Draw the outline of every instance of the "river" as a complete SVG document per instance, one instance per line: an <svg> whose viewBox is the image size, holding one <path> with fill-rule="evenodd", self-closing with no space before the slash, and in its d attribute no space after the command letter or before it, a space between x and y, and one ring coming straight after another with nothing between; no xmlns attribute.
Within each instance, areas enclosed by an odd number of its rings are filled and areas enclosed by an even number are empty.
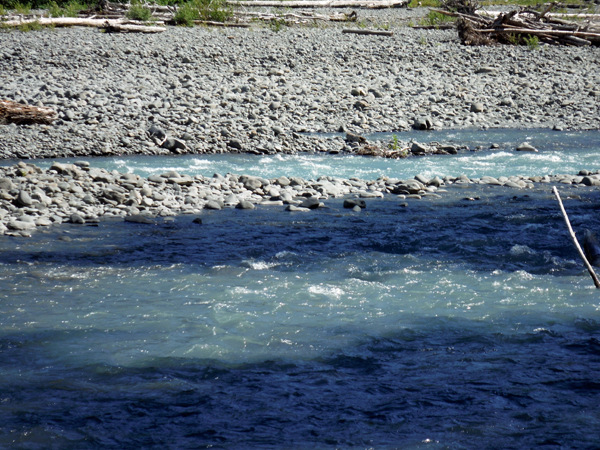
<svg viewBox="0 0 600 450"><path fill-rule="evenodd" d="M408 201L408 208L392 196L369 201L360 214L342 208L342 199L326 200L327 208L307 213L284 213L281 207L203 212L201 226L185 215L152 226L105 220L94 226L61 225L25 238L0 239L0 449L178 449L197 448L320 449L333 448L386 449L533 448L597 448L600 437L600 298L569 240L557 205L546 184L527 191L479 185L470 187L450 186L443 198ZM310 155L263 157L237 155L94 159L92 165L147 175L173 169L192 175L233 172L270 176L410 177L418 174L468 176L563 173L595 168L600 141L598 132L563 133L518 131L495 135L475 134L469 145L499 143L501 148L449 156L395 160ZM575 229L600 230L599 189L559 186ZM528 138L541 152L528 154L513 152L513 145Z"/></svg>

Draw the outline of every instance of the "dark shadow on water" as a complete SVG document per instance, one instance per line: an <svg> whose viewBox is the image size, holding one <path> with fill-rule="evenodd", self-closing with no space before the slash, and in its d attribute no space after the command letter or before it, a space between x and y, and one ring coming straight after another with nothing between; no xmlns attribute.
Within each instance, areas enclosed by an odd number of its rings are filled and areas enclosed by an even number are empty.
<svg viewBox="0 0 600 450"><path fill-rule="evenodd" d="M0 444L6 448L114 449L177 449L200 448L249 449L375 448L379 449L424 448L424 443L439 443L436 448L595 448L600 438L597 422L600 394L600 324L592 319L556 324L556 330L507 334L488 329L487 325L459 318L417 318L414 326L379 338L367 338L355 346L313 359L266 360L241 364L179 358L154 358L137 368L100 364L73 367L48 357L44 350L48 343L73 341L86 332L62 331L7 335L0 337L2 388L0 407Z"/></svg>

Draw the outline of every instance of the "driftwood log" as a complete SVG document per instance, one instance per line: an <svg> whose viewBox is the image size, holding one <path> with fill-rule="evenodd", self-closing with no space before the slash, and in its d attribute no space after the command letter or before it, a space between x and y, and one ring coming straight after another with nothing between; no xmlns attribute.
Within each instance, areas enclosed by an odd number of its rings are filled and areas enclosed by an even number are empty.
<svg viewBox="0 0 600 450"><path fill-rule="evenodd" d="M0 100L0 124L8 124L12 123L19 124L49 124L56 119L56 112L50 108L25 105L7 100Z"/></svg>
<svg viewBox="0 0 600 450"><path fill-rule="evenodd" d="M284 19L294 20L296 19L301 21L312 20L330 21L339 22L351 22L357 20L357 13L353 11L349 13L343 13L327 15L313 13L313 12L302 11L297 13L286 13L280 14L260 12L237 11L233 13L236 18L247 18L267 21L271 20Z"/></svg>
<svg viewBox="0 0 600 450"><path fill-rule="evenodd" d="M558 13L554 13L546 12L545 14L543 13L541 14L545 17L560 19L569 19L592 20L600 20L600 14L590 14ZM492 18L497 18L501 14L505 14L500 11L493 11L477 10L476 13L481 16L484 16Z"/></svg>
<svg viewBox="0 0 600 450"><path fill-rule="evenodd" d="M251 26L250 24L246 23L237 23L219 22L211 21L197 20L193 20L194 24L203 25L222 27L237 28L250 28Z"/></svg>
<svg viewBox="0 0 600 450"><path fill-rule="evenodd" d="M370 35L387 36L392 36L394 32L388 31L371 30L357 29L343 29L341 33L348 34Z"/></svg>
<svg viewBox="0 0 600 450"><path fill-rule="evenodd" d="M67 27L74 26L78 26L104 28L110 31L128 32L159 33L167 30L166 28L158 26L149 26L145 25L141 22L124 19L108 20L104 19L84 18L68 18L63 17L59 18L44 18L6 21L2 22L2 26L12 27L16 27L28 24L35 23L45 26Z"/></svg>

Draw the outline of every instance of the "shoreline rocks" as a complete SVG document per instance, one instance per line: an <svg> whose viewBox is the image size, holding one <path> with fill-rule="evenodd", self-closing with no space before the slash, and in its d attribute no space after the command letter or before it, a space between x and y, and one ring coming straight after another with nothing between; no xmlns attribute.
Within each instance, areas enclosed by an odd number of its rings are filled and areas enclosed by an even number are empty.
<svg viewBox="0 0 600 450"><path fill-rule="evenodd" d="M279 207L283 210L307 212L327 206L327 199L344 198L343 207L358 212L365 208L370 199L393 198L400 200L439 200L450 186L485 185L515 189L532 189L537 184L561 184L600 187L600 174L583 170L577 176L559 175L530 177L516 176L495 178L487 176L477 179L471 179L463 175L459 177L429 178L417 174L413 179L401 180L383 176L375 180L347 179L325 176L310 180L294 177L265 178L233 174L222 175L216 174L211 177L191 176L173 171L144 178L131 173L109 172L84 163L72 164L54 163L47 171L31 163L20 162L13 166L0 168L0 234L15 236L30 236L35 229L64 223L79 224L97 224L101 219L118 218L137 224L153 224L158 217L166 218L178 215L200 215L204 209L220 210L226 208L236 208L250 211L258 207Z"/></svg>

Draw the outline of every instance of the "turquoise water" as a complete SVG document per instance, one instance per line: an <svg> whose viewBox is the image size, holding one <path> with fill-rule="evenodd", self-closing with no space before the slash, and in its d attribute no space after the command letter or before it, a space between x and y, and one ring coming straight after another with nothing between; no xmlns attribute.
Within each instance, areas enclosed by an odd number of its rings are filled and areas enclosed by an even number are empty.
<svg viewBox="0 0 600 450"><path fill-rule="evenodd" d="M280 207L202 212L202 226L192 223L193 216L182 216L150 226L108 220L92 227L65 225L34 234L32 238L2 238L0 246L0 448L117 449L257 448L261 449L396 448L596 448L600 438L600 298L570 242L554 198L546 185L523 191L486 186L454 187L441 199L410 200L405 208L393 197L370 201L360 214L343 209L341 200L327 200L328 208L308 213L287 213ZM399 161L344 157L249 158L236 156L96 159L93 164L151 174L174 168L188 174L242 173L302 175L308 178L337 171L374 179L394 165L398 178L429 170L442 174L511 174L533 168L571 174L593 163L594 146L544 150L531 156L505 150ZM600 230L600 190L560 186L575 230Z"/></svg>
<svg viewBox="0 0 600 450"><path fill-rule="evenodd" d="M459 176L464 174L470 177L519 175L576 174L582 169L593 170L600 169L598 158L600 150L600 131L587 131L561 132L549 130L504 130L468 131L456 131L399 133L399 138L403 141L415 140L426 143L434 141L451 144L466 145L473 151L462 151L457 155L441 155L430 157L414 157L398 160L367 157L299 154L294 156L281 155L269 156L241 155L189 155L157 158L141 156L134 157L84 158L60 160L70 162L86 160L95 166L147 176L173 170L190 175L211 176L215 173L224 174L229 173L246 174L270 178L284 175L315 179L323 175L347 178L375 179L383 175L401 179L413 177L418 174L429 176ZM515 152L515 148L522 142L528 142L540 149L538 153ZM390 140L391 133L380 133L372 136L372 139ZM51 161L31 160L42 167L49 168ZM498 150L488 150L492 144L499 144ZM478 146L484 149L474 151ZM8 160L5 164L15 164Z"/></svg>

